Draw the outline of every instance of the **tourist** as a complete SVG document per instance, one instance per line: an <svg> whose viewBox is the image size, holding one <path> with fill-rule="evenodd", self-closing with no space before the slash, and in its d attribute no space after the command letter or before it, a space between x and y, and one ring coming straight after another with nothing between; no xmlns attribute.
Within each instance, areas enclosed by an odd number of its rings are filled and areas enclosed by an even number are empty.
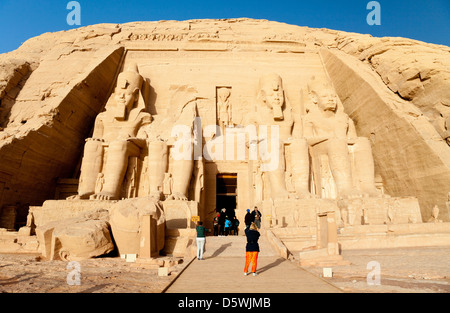
<svg viewBox="0 0 450 313"><path fill-rule="evenodd" d="M253 221L253 218L251 212L250 214L250 209L247 209L247 212L245 216L245 221L246 229L248 229Z"/></svg>
<svg viewBox="0 0 450 313"><path fill-rule="evenodd" d="M225 221L225 236L228 236L229 235L233 225L228 216L226 216Z"/></svg>
<svg viewBox="0 0 450 313"><path fill-rule="evenodd" d="M213 234L214 236L218 236L219 232L219 218L220 214L218 211L217 214L214 218L213 221L213 228L214 232Z"/></svg>
<svg viewBox="0 0 450 313"><path fill-rule="evenodd" d="M203 254L205 249L206 239L206 232L207 232L211 231L203 226L203 222L199 221L198 224L197 228L196 226L197 237L196 241L197 245L197 259L199 260L203 260Z"/></svg>
<svg viewBox="0 0 450 313"><path fill-rule="evenodd" d="M252 264L252 270L253 276L257 276L256 270L257 268L257 260L259 252L259 246L258 241L260 234L257 227L255 223L251 223L249 228L245 229L245 233L247 238L246 251L246 257L244 271L244 275L248 275L248 269L251 262Z"/></svg>
<svg viewBox="0 0 450 313"><path fill-rule="evenodd" d="M232 224L233 222L233 227L234 235L238 235L238 228L240 223L236 216L234 216L233 219Z"/></svg>
<svg viewBox="0 0 450 313"><path fill-rule="evenodd" d="M227 209L223 208L220 213L219 220L219 237L224 236L225 228L225 222L226 210Z"/></svg>
<svg viewBox="0 0 450 313"><path fill-rule="evenodd" d="M253 221L256 225L259 230L261 227L261 219L262 215L260 211L259 211L257 206L254 206L254 211L252 213Z"/></svg>

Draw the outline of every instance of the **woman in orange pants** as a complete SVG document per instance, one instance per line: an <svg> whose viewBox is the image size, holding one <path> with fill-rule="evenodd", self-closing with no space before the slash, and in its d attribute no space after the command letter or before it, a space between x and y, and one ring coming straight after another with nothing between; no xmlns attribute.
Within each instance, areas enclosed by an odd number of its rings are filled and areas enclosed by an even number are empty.
<svg viewBox="0 0 450 313"><path fill-rule="evenodd" d="M246 258L244 270L244 275L248 275L248 269L251 262L252 264L252 270L253 276L257 275L256 271L257 267L257 260L259 252L259 246L258 241L260 234L257 227L255 223L252 223L248 229L245 229L245 233L247 238L246 251Z"/></svg>

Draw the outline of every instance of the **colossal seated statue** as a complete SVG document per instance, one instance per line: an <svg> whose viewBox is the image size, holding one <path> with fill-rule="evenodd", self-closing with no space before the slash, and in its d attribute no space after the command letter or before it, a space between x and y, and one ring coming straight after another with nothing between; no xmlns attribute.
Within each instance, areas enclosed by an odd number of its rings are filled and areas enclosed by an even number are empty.
<svg viewBox="0 0 450 313"><path fill-rule="evenodd" d="M307 109L307 113L303 119L303 133L309 145L314 152L326 154L328 157L329 166L337 189L338 196L346 197L361 196L365 194L372 196L378 195L379 193L375 186L374 171L374 164L370 142L367 138L357 136L353 121L349 117L338 105L337 95L329 83L313 80L308 83L308 92L312 105ZM349 146L353 146L354 169L353 171L349 152ZM355 185L354 175L356 175L356 183Z"/></svg>
<svg viewBox="0 0 450 313"><path fill-rule="evenodd" d="M140 156L140 150L145 144L145 138L137 134L139 130L144 125L151 123L152 116L145 111L145 105L140 91L143 83L143 77L139 74L136 64L118 75L116 88L106 104L105 110L96 117L92 138L88 138L85 145L78 190L78 195L71 197L73 199L93 199L108 200L119 199L122 183L127 169L129 156ZM95 194L98 176L103 172L102 185L99 192Z"/></svg>
<svg viewBox="0 0 450 313"><path fill-rule="evenodd" d="M267 127L267 133L263 134L260 130L258 137L259 143L260 169L268 173L267 174L269 180L271 199L288 199L290 195L286 187L285 174L286 170L285 145L289 144L291 147L291 168L296 195L302 198L311 196L308 189L309 175L309 170L308 147L305 140L301 136L302 123L296 123L293 117L290 105L284 91L281 77L275 73L269 73L260 78L258 87L257 102L254 115L251 123L256 124L261 131L260 126ZM278 136L273 137L271 125L278 127ZM275 157L278 163L274 168L271 163ZM270 156L264 154L270 154Z"/></svg>
<svg viewBox="0 0 450 313"><path fill-rule="evenodd" d="M157 200L164 198L164 191L169 191L168 188L164 188L164 181L168 173L171 175L171 182L170 193L165 196L165 199L174 200L188 200L188 194L190 181L192 177L194 166L193 142L194 138L194 123L197 116L197 92L193 87L184 86L174 86L172 90L172 95L167 112L164 116L156 116L153 122L142 127L139 133L147 139L149 154L148 173L149 171L150 195ZM170 174L168 171L170 167Z"/></svg>

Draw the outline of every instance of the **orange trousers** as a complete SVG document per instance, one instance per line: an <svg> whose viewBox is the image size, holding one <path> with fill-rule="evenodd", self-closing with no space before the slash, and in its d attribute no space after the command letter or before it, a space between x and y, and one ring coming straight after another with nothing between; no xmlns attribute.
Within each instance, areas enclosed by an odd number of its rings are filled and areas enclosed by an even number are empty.
<svg viewBox="0 0 450 313"><path fill-rule="evenodd" d="M251 252L246 252L246 258L244 270L245 273L249 271L248 270L250 263L252 263L252 272L254 273L256 272L257 264L258 253L257 251L253 251Z"/></svg>

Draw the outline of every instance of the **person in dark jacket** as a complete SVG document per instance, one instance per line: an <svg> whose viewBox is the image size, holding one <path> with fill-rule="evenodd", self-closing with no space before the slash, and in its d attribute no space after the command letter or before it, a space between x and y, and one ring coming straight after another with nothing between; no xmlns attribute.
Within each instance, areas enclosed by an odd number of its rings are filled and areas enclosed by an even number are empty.
<svg viewBox="0 0 450 313"><path fill-rule="evenodd" d="M253 276L256 276L257 262L259 251L260 251L258 241L260 234L257 227L255 223L251 223L249 228L245 229L245 233L247 238L246 251L246 258L244 270L244 275L248 275L248 269L251 262L252 264L252 270Z"/></svg>
<svg viewBox="0 0 450 313"><path fill-rule="evenodd" d="M254 210L251 214L253 218L253 220L252 220L256 225L259 230L261 227L261 219L262 215L260 211L259 212L257 205L256 207L255 205Z"/></svg>
<svg viewBox="0 0 450 313"><path fill-rule="evenodd" d="M234 216L233 221L232 219L233 227L234 235L238 235L238 232L240 223L236 216Z"/></svg>
<svg viewBox="0 0 450 313"><path fill-rule="evenodd" d="M250 214L250 209L247 209L247 213L246 213L244 221L245 221L246 229L248 229L253 221L253 217L251 213Z"/></svg>

